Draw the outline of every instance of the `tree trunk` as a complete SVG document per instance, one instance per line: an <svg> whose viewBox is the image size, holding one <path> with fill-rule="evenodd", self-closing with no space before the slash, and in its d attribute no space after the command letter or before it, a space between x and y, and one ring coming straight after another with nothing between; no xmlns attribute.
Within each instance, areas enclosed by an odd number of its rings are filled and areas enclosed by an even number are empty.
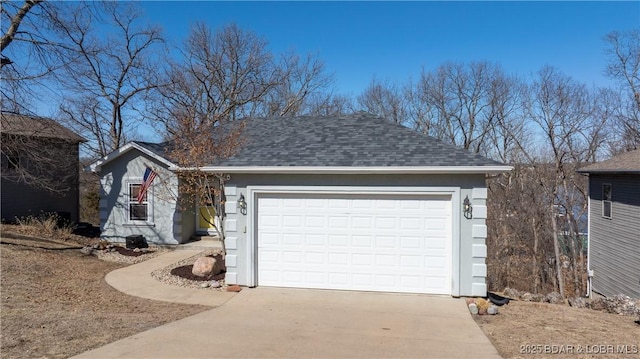
<svg viewBox="0 0 640 359"><path fill-rule="evenodd" d="M535 215L532 219L532 226L534 239L533 254L532 273L534 280L534 287L533 292L537 294L539 290L540 283L540 279L538 259L538 253L539 235L536 226L536 220Z"/></svg>
<svg viewBox="0 0 640 359"><path fill-rule="evenodd" d="M559 235L557 223L556 212L553 202L550 207L551 213L552 229L554 249L556 266L557 286L560 293L563 299L565 297L564 288L564 284L562 268L560 248L559 245Z"/></svg>

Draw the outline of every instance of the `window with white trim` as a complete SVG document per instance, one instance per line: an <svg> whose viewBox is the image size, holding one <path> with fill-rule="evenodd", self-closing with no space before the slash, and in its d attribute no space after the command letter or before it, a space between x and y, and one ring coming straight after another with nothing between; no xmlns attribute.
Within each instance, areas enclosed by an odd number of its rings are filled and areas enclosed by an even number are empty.
<svg viewBox="0 0 640 359"><path fill-rule="evenodd" d="M603 184L602 191L602 217L607 218L612 218L612 188L611 184Z"/></svg>
<svg viewBox="0 0 640 359"><path fill-rule="evenodd" d="M143 185L139 183L128 183L128 202L127 206L128 212L128 222L147 222L149 219L149 203L148 199L149 191L146 192L142 198L142 202L138 200L138 196Z"/></svg>

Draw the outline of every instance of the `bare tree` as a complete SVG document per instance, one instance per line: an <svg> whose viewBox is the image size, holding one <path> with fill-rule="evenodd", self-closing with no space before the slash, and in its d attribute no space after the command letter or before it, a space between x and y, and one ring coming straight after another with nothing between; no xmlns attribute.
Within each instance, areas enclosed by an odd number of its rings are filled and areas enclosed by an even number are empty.
<svg viewBox="0 0 640 359"><path fill-rule="evenodd" d="M27 0L18 7L15 3L7 1L2 1L0 4L0 10L2 17L7 19L3 21L2 31L3 35L0 39L0 51L4 52L7 47L14 41L19 34L19 29L26 15L31 11L33 7L38 5L45 0ZM0 68L13 63L13 61L3 53L0 59ZM17 41L28 41L27 38L22 38L18 37Z"/></svg>
<svg viewBox="0 0 640 359"><path fill-rule="evenodd" d="M294 116L302 114L308 111L309 101L312 96L328 89L333 83L333 77L325 73L325 68L324 63L319 60L317 56L307 55L304 59L292 52L281 55L280 63L277 64L278 74L278 79L274 88L267 92L265 99L260 101L264 103L264 110L260 111L262 115L271 116Z"/></svg>
<svg viewBox="0 0 640 359"><path fill-rule="evenodd" d="M175 121L176 129L182 134L173 138L169 146L169 155L180 168L177 173L179 182L179 188L177 193L169 193L181 208L195 208L199 219L207 222L210 227L214 228L223 245L223 255L226 253L224 223L226 218L225 205L226 200L224 193L225 184L230 178L229 174L206 171L204 168L232 155L241 144L241 133L244 127L244 122L215 121L215 125L195 122L189 113ZM211 206L202 206L202 204L211 204Z"/></svg>
<svg viewBox="0 0 640 359"><path fill-rule="evenodd" d="M33 104L43 96L36 89L51 76L53 72L66 64L58 55L58 50L66 45L51 31L54 25L52 20L55 15L64 4L56 2L45 2L41 0L27 0L23 2L11 1L0 1L0 25L2 29L2 37L0 41L0 46L2 53L0 57L0 74L2 78L0 82L1 104L3 110L18 113L33 114Z"/></svg>
<svg viewBox="0 0 640 359"><path fill-rule="evenodd" d="M486 142L498 119L495 111L498 100L493 97L505 94L496 90L496 81L500 81L505 76L498 65L485 62L478 62L467 65L456 63L445 63L432 72L423 71L419 80L409 92L412 103L411 111L416 117L411 121L417 125L419 131L427 133L445 141L477 153L486 148ZM429 129L422 129L425 125Z"/></svg>
<svg viewBox="0 0 640 359"><path fill-rule="evenodd" d="M182 50L184 62L173 62L165 76L167 85L161 88L161 97L156 101L162 105L149 110L156 123L163 125L161 131L167 133L170 139L180 125L174 120L186 114L198 124L215 125L217 121L224 120L232 121L249 116L293 116L312 112L320 95L324 96L333 83L333 76L326 73L324 64L315 56L309 55L302 57L291 51L278 56L268 50L266 41L250 31L244 30L233 23L213 32L204 24L200 23L193 26Z"/></svg>
<svg viewBox="0 0 640 359"><path fill-rule="evenodd" d="M388 81L382 82L373 78L362 94L358 96L357 101L361 108L366 111L383 117L393 122L400 124L406 123L408 119L408 105L402 89L397 85Z"/></svg>
<svg viewBox="0 0 640 359"><path fill-rule="evenodd" d="M632 150L640 147L640 28L636 28L625 32L620 32L614 31L605 36L605 40L608 46L605 51L609 58L606 74L610 77L619 81L624 95L624 111L617 116L620 135L622 140L619 150Z"/></svg>
<svg viewBox="0 0 640 359"><path fill-rule="evenodd" d="M56 17L57 30L71 45L60 53L71 65L58 74L59 81L65 88L66 95L63 103L60 107L61 117L63 121L89 139L88 148L98 156L104 156L125 143L128 135L136 127L136 109L142 108L141 104L152 90L158 87L156 72L157 67L153 58L158 55L159 47L163 42L159 28L141 24L141 13L130 3L106 2L104 3L78 3L72 8ZM99 36L98 31L104 31L105 27L112 30L106 38Z"/></svg>
<svg viewBox="0 0 640 359"><path fill-rule="evenodd" d="M311 94L307 100L306 109L304 114L318 116L330 116L351 113L355 111L355 106L351 98L345 95L341 95L330 92L325 92L323 93L317 93Z"/></svg>

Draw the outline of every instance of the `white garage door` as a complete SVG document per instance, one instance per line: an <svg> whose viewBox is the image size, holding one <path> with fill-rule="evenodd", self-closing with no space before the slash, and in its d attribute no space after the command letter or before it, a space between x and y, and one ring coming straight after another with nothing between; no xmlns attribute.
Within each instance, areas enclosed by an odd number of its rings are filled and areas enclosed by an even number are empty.
<svg viewBox="0 0 640 359"><path fill-rule="evenodd" d="M441 294L451 294L451 261L452 225L450 196L344 195L269 194L258 197L258 285L287 287Z"/></svg>

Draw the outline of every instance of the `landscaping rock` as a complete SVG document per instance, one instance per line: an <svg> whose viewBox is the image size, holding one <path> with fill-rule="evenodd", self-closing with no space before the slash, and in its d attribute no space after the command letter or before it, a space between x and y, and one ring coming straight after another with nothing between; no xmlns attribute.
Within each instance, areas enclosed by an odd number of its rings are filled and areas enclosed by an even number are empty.
<svg viewBox="0 0 640 359"><path fill-rule="evenodd" d="M88 256L93 254L94 250L95 249L91 246L86 246L82 248L81 247L80 252L83 254Z"/></svg>
<svg viewBox="0 0 640 359"><path fill-rule="evenodd" d="M243 289L240 286L236 285L228 285L226 289L227 292L239 292Z"/></svg>
<svg viewBox="0 0 640 359"><path fill-rule="evenodd" d="M216 263L215 259L211 257L199 257L193 265L192 274L200 277L204 277L211 276L213 272L214 267Z"/></svg>
<svg viewBox="0 0 640 359"><path fill-rule="evenodd" d="M568 300L569 304L571 307L582 308L586 308L588 305L588 299L583 297L576 297L572 298L569 298Z"/></svg>
<svg viewBox="0 0 640 359"><path fill-rule="evenodd" d="M203 288L207 288L211 285L210 284L209 282L205 282L201 284L200 287Z"/></svg>
<svg viewBox="0 0 640 359"><path fill-rule="evenodd" d="M478 314L478 307L475 303L471 303L467 305L471 314L474 315Z"/></svg>
<svg viewBox="0 0 640 359"><path fill-rule="evenodd" d="M487 314L492 315L494 315L498 314L498 306L494 305L491 305L487 310Z"/></svg>
<svg viewBox="0 0 640 359"><path fill-rule="evenodd" d="M552 304L563 304L564 302L564 300L560 293L556 292L551 292L544 297L544 302L546 302Z"/></svg>
<svg viewBox="0 0 640 359"><path fill-rule="evenodd" d="M504 296L513 299L518 299L521 297L521 293L517 290L509 287L506 287L503 292Z"/></svg>
<svg viewBox="0 0 640 359"><path fill-rule="evenodd" d="M607 311L610 313L633 316L640 315L640 309L637 305L631 298L623 294L619 294L615 296L607 299Z"/></svg>
<svg viewBox="0 0 640 359"><path fill-rule="evenodd" d="M214 281L211 282L210 287L215 288L219 288L221 286L219 282L214 280Z"/></svg>
<svg viewBox="0 0 640 359"><path fill-rule="evenodd" d="M521 300L529 302L541 302L543 301L545 297L541 294L535 294L526 292L521 295Z"/></svg>
<svg viewBox="0 0 640 359"><path fill-rule="evenodd" d="M595 298L588 303L588 308L592 309L593 310L598 310L603 311L607 310L607 306L606 302L607 302L606 298Z"/></svg>

